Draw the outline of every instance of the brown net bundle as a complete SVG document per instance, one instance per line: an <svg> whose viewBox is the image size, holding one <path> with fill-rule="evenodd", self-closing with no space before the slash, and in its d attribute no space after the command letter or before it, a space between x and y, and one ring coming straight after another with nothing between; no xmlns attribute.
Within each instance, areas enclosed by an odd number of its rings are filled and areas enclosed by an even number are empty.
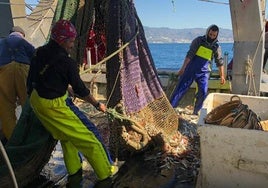
<svg viewBox="0 0 268 188"><path fill-rule="evenodd" d="M125 159L132 153L138 152L142 150L151 143L156 140L160 140L166 147L179 147L182 137L178 130L178 116L170 104L161 86L145 37L142 25L136 13L133 3L129 1L114 1L109 1L109 7L107 15L108 20L106 24L107 44L107 54L111 54L119 50L119 53L109 60L106 64L108 107L114 110L108 111L110 115L112 123L110 129L111 131L109 148L113 155L121 159Z"/></svg>
<svg viewBox="0 0 268 188"><path fill-rule="evenodd" d="M235 95L231 97L230 101L215 108L209 113L207 115L205 118L205 123L208 124L212 124L225 126L235 128L255 129L259 130L263 130L260 121L261 123L260 119L257 114L250 109L248 107L246 104L243 104L239 97Z"/></svg>

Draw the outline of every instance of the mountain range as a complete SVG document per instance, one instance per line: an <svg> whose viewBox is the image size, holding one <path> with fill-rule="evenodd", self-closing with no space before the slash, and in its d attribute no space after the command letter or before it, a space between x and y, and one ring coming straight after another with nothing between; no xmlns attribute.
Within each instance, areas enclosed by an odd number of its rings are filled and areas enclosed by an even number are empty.
<svg viewBox="0 0 268 188"><path fill-rule="evenodd" d="M163 27L159 28L143 26L146 38L148 43L190 43L194 38L198 36L203 35L207 32L205 28L196 28L178 29L174 29ZM231 29L226 29L220 28L219 36L218 38L219 42L226 43L232 43L233 41L233 33Z"/></svg>

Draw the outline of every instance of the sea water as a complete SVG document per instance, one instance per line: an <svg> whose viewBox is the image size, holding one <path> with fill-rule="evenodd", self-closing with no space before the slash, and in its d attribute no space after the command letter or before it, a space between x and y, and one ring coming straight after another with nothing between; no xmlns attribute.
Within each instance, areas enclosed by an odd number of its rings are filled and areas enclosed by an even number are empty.
<svg viewBox="0 0 268 188"><path fill-rule="evenodd" d="M165 69L178 70L182 65L186 54L189 49L190 45L190 43L149 43L150 52L151 52L154 62L155 65L157 69ZM226 55L227 57L227 63L228 61L229 63L233 56L233 43L220 43L221 48L222 52L222 56ZM215 63L212 64L212 69L217 69Z"/></svg>

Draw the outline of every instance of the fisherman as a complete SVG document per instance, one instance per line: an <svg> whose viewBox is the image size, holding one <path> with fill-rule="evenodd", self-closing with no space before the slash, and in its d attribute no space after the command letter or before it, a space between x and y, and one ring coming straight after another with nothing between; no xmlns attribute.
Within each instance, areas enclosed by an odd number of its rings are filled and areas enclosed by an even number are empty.
<svg viewBox="0 0 268 188"><path fill-rule="evenodd" d="M63 152L65 165L70 176L77 174L81 174L81 161L79 155L80 151L93 168L99 180L105 180L111 177L118 171L118 167L113 164L109 152L105 147L102 139L95 125L76 107L68 96L68 86L71 86L70 92L87 102L91 103L95 108L103 112L106 112L106 105L97 101L92 95L81 79L79 74L79 70L77 64L69 55L74 46L74 44L77 34L75 27L70 21L64 20L59 20L52 28L50 41L45 45L37 49L36 55L33 59L28 79L28 92L30 95L30 102L34 112L44 126L51 134L55 139L60 140Z"/></svg>
<svg viewBox="0 0 268 188"><path fill-rule="evenodd" d="M0 41L0 99L1 103L0 108L0 120L3 132L6 139L10 138L15 127L17 119L15 110L16 110L17 105L24 105L27 98L26 80L28 75L29 67L31 59L34 54L35 50L34 46L32 45L24 39L25 33L23 29L18 26L14 26L11 30L9 36L1 40Z"/></svg>
<svg viewBox="0 0 268 188"><path fill-rule="evenodd" d="M217 38L219 33L219 29L217 25L212 25L208 27L205 35L196 37L192 42L189 50L186 55L183 65L178 72L179 78L178 83L172 95L170 100L171 104L174 108L178 106L179 102L190 87L194 80L196 82L198 87L197 92L195 96L195 103L193 113L194 115L198 115L198 113L202 107L204 101L207 95L208 91L208 81L211 69L210 67L214 57L215 62L219 70L220 80L220 84L225 84L224 67L223 65L224 63L221 51L221 47L219 46Z"/></svg>

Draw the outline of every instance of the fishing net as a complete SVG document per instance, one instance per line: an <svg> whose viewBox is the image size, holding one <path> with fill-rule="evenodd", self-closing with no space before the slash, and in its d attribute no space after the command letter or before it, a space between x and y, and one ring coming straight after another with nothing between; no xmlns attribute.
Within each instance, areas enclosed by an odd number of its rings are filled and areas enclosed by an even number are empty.
<svg viewBox="0 0 268 188"><path fill-rule="evenodd" d="M11 138L5 146L5 149L9 158L11 164L14 169L15 176L18 183L19 187L23 187L39 175L39 173L50 158L52 152L56 144L56 140L54 140L50 134L45 130L41 123L35 115L32 109L28 100L27 101L22 110L22 112ZM0 183L1 187L10 187L12 184L12 180L9 174L8 168L6 163L2 155L0 155Z"/></svg>
<svg viewBox="0 0 268 188"><path fill-rule="evenodd" d="M95 63L99 60L103 58L102 63L106 62L107 94L107 100L108 112L110 120L110 137L109 148L114 158L125 159L133 154L144 150L150 145L160 145L165 147L165 149L179 154L185 150L182 141L183 136L178 131L178 116L170 104L163 90L149 50L142 25L137 15L134 5L132 1L104 0L97 1L75 0L65 1L59 0L57 6L53 21L53 24L60 19L67 19L72 21L76 27L79 35L72 55L79 63L84 62L85 54L85 49L88 45L92 45L89 40L93 31L95 37L94 41L106 42L102 50L101 58L95 58ZM44 128L33 112L28 101L27 101L12 137L5 148L10 158L11 163L14 168L16 178L20 187L24 186L36 177L50 158L51 153L57 143ZM0 157L0 183L1 187L9 187L12 183L4 160ZM104 52L106 52L106 58L102 57Z"/></svg>
<svg viewBox="0 0 268 188"><path fill-rule="evenodd" d="M141 23L137 15L134 5L132 1L102 1L94 1L94 4L84 6L94 6L94 8L83 8L88 10L92 10L91 19L85 20L85 24L88 28L87 32L80 32L79 39L86 34L86 40L82 41L79 40L79 46L86 46L79 51L84 54L76 60L84 65L89 60L93 66L79 73L83 74L90 71L91 73L97 67L101 67L102 64L106 64L107 94L107 100L108 112L110 120L110 137L109 148L115 158L124 159L131 154L142 150L151 143L156 140L161 141L168 148L172 147L180 150L182 136L178 131L178 116L170 104L163 90L154 65L153 60L144 35L144 31ZM79 21L74 23L78 31L81 26ZM91 58L87 58L87 50L90 50ZM76 17L82 17L78 15L84 11L79 11Z"/></svg>
<svg viewBox="0 0 268 188"><path fill-rule="evenodd" d="M113 0L109 2L105 21L107 41L107 54L117 53L106 62L107 92L107 106L114 110L108 110L111 120L110 131L111 129L110 142L110 150L115 158L125 159L134 153L139 152L155 141L160 139L166 147L179 147L182 140L182 136L178 131L178 116L170 104L161 86L145 36L142 24L139 19L132 1L121 1Z"/></svg>

